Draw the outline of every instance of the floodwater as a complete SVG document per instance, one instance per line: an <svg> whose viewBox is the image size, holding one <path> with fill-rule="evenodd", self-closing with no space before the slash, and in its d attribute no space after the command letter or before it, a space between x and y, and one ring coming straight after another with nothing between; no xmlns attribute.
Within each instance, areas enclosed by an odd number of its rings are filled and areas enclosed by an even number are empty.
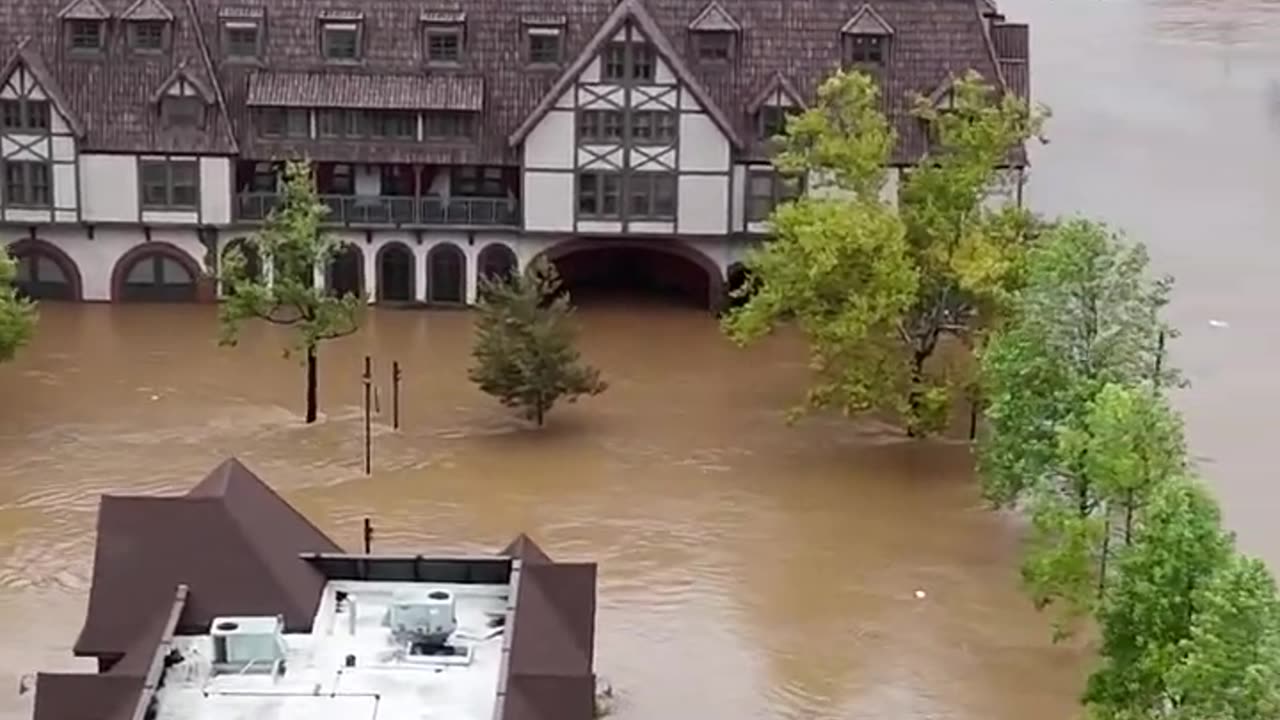
<svg viewBox="0 0 1280 720"><path fill-rule="evenodd" d="M252 328L238 349L216 348L211 307L45 306L36 343L0 376L0 719L27 718L31 695L17 696L18 677L32 671L79 668L68 652L83 616L98 494L181 492L226 455L239 455L342 544L358 548L361 518L373 518L376 550L492 550L527 530L555 557L597 560L601 566L597 668L616 685L622 720L661 718L1016 720L1071 717L1089 660L1088 649L1051 646L1048 626L1018 591L1016 528L982 508L959 442L910 443L872 424L817 417L787 429L782 415L804 386L804 356L794 338L778 337L748 352L719 339L713 319L698 312L646 306L583 309L584 353L613 383L606 395L557 410L542 432L529 432L465 381L471 318L464 312L374 311L363 334L327 345L321 357L323 423L307 428L297 421L303 376L295 362L281 358L274 328ZM1004 9L1033 23L1036 93L1055 110L1050 144L1036 152L1031 201L1049 212L1078 210L1112 220L1150 243L1158 267L1181 279L1172 318L1185 329L1175 353L1195 385L1181 396L1194 446L1246 548L1276 562L1275 498L1264 429L1275 424L1280 388L1269 376L1280 329L1271 317L1276 295L1280 128L1280 15L1248 2L1153 3L1119 0L1018 0ZM361 472L360 364L365 353L375 356L382 413L375 426L373 477ZM393 359L405 367L403 430L390 431L387 380Z"/></svg>

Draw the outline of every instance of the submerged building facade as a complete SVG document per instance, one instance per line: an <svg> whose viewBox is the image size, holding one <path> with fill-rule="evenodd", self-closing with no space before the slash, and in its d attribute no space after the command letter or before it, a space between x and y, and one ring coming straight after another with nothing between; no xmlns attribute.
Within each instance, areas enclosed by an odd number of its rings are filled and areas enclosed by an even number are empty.
<svg viewBox="0 0 1280 720"><path fill-rule="evenodd" d="M286 720L325 718L401 720L440 716L462 720L591 720L595 704L594 645L596 565L554 562L523 534L501 552L481 557L445 557L410 554L348 554L235 459L223 463L184 496L104 496L99 510L97 542L87 616L73 653L97 661L98 673L37 673L33 720L221 720L234 717Z"/></svg>
<svg viewBox="0 0 1280 720"><path fill-rule="evenodd" d="M193 301L217 297L216 264L228 246L251 234L279 200L281 161L297 157L311 161L332 228L346 249L317 279L330 288L388 302L470 303L482 275L524 265L540 254L557 259L630 251L680 262L714 304L732 268L764 233L772 206L800 191L771 172L768 139L780 130L787 115L809 104L820 81L842 66L875 75L899 137L885 193L895 196L898 176L925 152L925 128L908 113L911 92L944 101L952 78L972 68L1002 91L1028 95L1028 28L1005 20L988 0L509 0L313 0L5 0L6 20L0 27L0 238L19 261L19 285L33 297L96 301Z"/></svg>

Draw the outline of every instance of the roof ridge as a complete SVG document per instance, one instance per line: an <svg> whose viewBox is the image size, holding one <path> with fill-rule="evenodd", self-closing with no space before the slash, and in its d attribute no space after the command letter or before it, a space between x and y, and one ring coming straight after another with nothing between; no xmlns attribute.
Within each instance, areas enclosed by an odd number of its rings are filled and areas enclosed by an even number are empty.
<svg viewBox="0 0 1280 720"><path fill-rule="evenodd" d="M193 0L184 0L184 4L191 20L193 36L199 49L206 73L210 78L213 92L222 122L222 129L229 141L232 153L239 154L239 142L232 124L229 111L221 84L221 79L216 69L206 37L204 24Z"/></svg>

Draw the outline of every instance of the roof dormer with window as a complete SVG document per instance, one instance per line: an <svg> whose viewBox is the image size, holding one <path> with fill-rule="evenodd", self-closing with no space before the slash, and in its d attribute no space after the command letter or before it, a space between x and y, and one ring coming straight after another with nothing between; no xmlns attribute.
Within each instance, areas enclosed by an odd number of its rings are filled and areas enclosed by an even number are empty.
<svg viewBox="0 0 1280 720"><path fill-rule="evenodd" d="M169 9L159 0L137 0L119 16L125 30L128 49L133 53L141 55L159 55L167 52L171 46L171 37L174 18Z"/></svg>
<svg viewBox="0 0 1280 720"><path fill-rule="evenodd" d="M261 64L264 56L266 29L266 11L260 7L225 6L218 9L219 34L218 39L222 61L237 64Z"/></svg>
<svg viewBox="0 0 1280 720"><path fill-rule="evenodd" d="M321 55L326 62L341 64L357 64L363 61L365 42L365 26L363 12L356 10L324 10L319 13L319 48Z"/></svg>
<svg viewBox="0 0 1280 720"><path fill-rule="evenodd" d="M711 1L690 23L688 27L692 53L698 63L705 66L727 65L737 58L740 48L741 26L736 19L715 0Z"/></svg>
<svg viewBox="0 0 1280 720"><path fill-rule="evenodd" d="M72 0L59 13L59 18L62 24L64 46L68 57L89 58L100 57L105 53L107 32L110 13L96 0Z"/></svg>
<svg viewBox="0 0 1280 720"><path fill-rule="evenodd" d="M213 93L205 83L189 71L187 66L184 62L178 66L153 94L152 100L160 115L162 128L168 130L202 130L205 126L209 107L214 103Z"/></svg>
<svg viewBox="0 0 1280 720"><path fill-rule="evenodd" d="M522 29L524 36L525 62L532 69L556 69L564 62L565 42L567 19L564 15L528 15L521 18Z"/></svg>
<svg viewBox="0 0 1280 720"><path fill-rule="evenodd" d="M893 29L871 5L865 4L857 11L841 29L841 53L842 63L845 68L872 69L887 65L892 47Z"/></svg>
<svg viewBox="0 0 1280 720"><path fill-rule="evenodd" d="M771 148L775 138L785 132L788 118L804 110L805 105L801 96L796 87L780 72L775 74L748 103L748 111L752 117L756 141L766 148Z"/></svg>
<svg viewBox="0 0 1280 720"><path fill-rule="evenodd" d="M424 60L426 65L433 68L454 68L463 66L466 58L466 13L458 10L428 10L421 13L420 17Z"/></svg>

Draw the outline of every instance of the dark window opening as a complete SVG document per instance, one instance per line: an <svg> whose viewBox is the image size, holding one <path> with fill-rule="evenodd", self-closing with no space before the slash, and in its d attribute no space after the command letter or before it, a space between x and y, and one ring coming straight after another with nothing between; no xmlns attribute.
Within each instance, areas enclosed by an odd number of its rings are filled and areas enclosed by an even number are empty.
<svg viewBox="0 0 1280 720"><path fill-rule="evenodd" d="M424 133L427 139L442 140L451 140L470 139L473 135L475 117L474 113L463 111L432 111L425 114L424 119Z"/></svg>
<svg viewBox="0 0 1280 720"><path fill-rule="evenodd" d="M656 172L637 172L628 177L628 218L635 220L674 220L676 207L676 178L673 174Z"/></svg>
<svg viewBox="0 0 1280 720"><path fill-rule="evenodd" d="M432 248L427 257L427 278L428 302L458 304L465 302L465 257L461 249L449 243L445 243Z"/></svg>
<svg viewBox="0 0 1280 720"><path fill-rule="evenodd" d="M621 141L624 118L623 112L614 110L581 110L578 115L578 135L581 141L588 142L612 143Z"/></svg>
<svg viewBox="0 0 1280 720"><path fill-rule="evenodd" d="M316 173L317 193L324 195L344 195L348 196L354 194L354 171L352 165L344 163L327 163L318 165Z"/></svg>
<svg viewBox="0 0 1280 720"><path fill-rule="evenodd" d="M379 254L379 273L378 292L380 301L407 302L414 300L414 257L412 251L401 243L393 243L386 246Z"/></svg>
<svg viewBox="0 0 1280 720"><path fill-rule="evenodd" d="M463 45L463 34L460 27L429 27L425 32L426 55L428 64L455 65L462 63Z"/></svg>
<svg viewBox="0 0 1280 720"><path fill-rule="evenodd" d="M242 60L250 60L257 59L260 53L259 36L259 25L253 22L237 21L229 21L223 24L223 45L226 56L231 59Z"/></svg>
<svg viewBox="0 0 1280 720"><path fill-rule="evenodd" d="M149 160L139 162L139 170L142 195L142 208L147 209L192 211L196 209L198 201L198 163L193 160Z"/></svg>
<svg viewBox="0 0 1280 720"><path fill-rule="evenodd" d="M128 268L123 285L123 300L147 302L190 302L196 299L196 279L184 264L173 258L159 253L155 253L138 258Z"/></svg>
<svg viewBox="0 0 1280 720"><path fill-rule="evenodd" d="M502 167L496 166L460 166L452 169L451 180L451 195L470 197L506 197L505 173Z"/></svg>
<svg viewBox="0 0 1280 720"><path fill-rule="evenodd" d="M620 174L613 172L586 171L578 175L578 212L580 217L602 219L619 219L621 214L620 191Z"/></svg>
<svg viewBox="0 0 1280 720"><path fill-rule="evenodd" d="M798 178L782 176L772 170L751 170L748 175L747 219L750 222L765 222L777 207L783 203L794 200L801 195L801 184Z"/></svg>
<svg viewBox="0 0 1280 720"><path fill-rule="evenodd" d="M561 62L562 45L560 30L553 28L531 28L528 32L528 60L530 64L541 65L554 65Z"/></svg>
<svg viewBox="0 0 1280 720"><path fill-rule="evenodd" d="M644 110L632 112L630 134L632 139L636 144L647 145L664 145L674 142L676 135L676 128L677 114L672 111L657 111Z"/></svg>
<svg viewBox="0 0 1280 720"><path fill-rule="evenodd" d="M104 43L104 29L102 21L94 20L70 20L68 24L68 44L73 53L96 53L102 50Z"/></svg>
<svg viewBox="0 0 1280 720"><path fill-rule="evenodd" d="M205 104L202 99L195 97L183 97L169 96L161 99L161 117L166 126L176 128L200 128L204 126Z"/></svg>
<svg viewBox="0 0 1280 720"><path fill-rule="evenodd" d="M269 193L275 193L278 189L279 170L275 164L268 162L258 162L252 164L247 183L248 192Z"/></svg>
<svg viewBox="0 0 1280 720"><path fill-rule="evenodd" d="M258 111L259 131L260 135L267 138L308 138L310 134L310 124L309 111L305 109L293 108L263 108Z"/></svg>
<svg viewBox="0 0 1280 720"><path fill-rule="evenodd" d="M358 296L363 294L363 255L359 248L350 244L345 244L338 250L329 263L326 274L326 287L329 293L338 297L353 295Z"/></svg>
<svg viewBox="0 0 1280 720"><path fill-rule="evenodd" d="M5 192L4 201L7 206L14 207L47 208L52 205L51 172L49 163L32 161L5 161Z"/></svg>
<svg viewBox="0 0 1280 720"><path fill-rule="evenodd" d="M604 81L652 81L655 75L656 57L653 47L647 43L637 42L628 43L622 42L613 42L606 46L602 71Z"/></svg>
<svg viewBox="0 0 1280 720"><path fill-rule="evenodd" d="M728 62L733 56L734 33L730 31L703 31L694 33L694 41L696 56L699 61L707 63L719 63Z"/></svg>
<svg viewBox="0 0 1280 720"><path fill-rule="evenodd" d="M864 34L851 34L845 36L843 45L845 65L866 64L883 64L885 60L888 40L887 36Z"/></svg>
<svg viewBox="0 0 1280 720"><path fill-rule="evenodd" d="M758 111L757 120L757 126L758 138L762 140L770 140L785 133L787 120L791 114L791 109L777 106L764 106Z"/></svg>
<svg viewBox="0 0 1280 720"><path fill-rule="evenodd" d="M0 100L0 124L5 130L29 132L44 132L49 130L51 113L49 101L40 100L22 99L20 100Z"/></svg>
<svg viewBox="0 0 1280 720"><path fill-rule="evenodd" d="M149 20L147 21L131 21L128 25L128 35L129 45L132 50L140 52L159 52L164 49L166 25L164 21Z"/></svg>
<svg viewBox="0 0 1280 720"><path fill-rule="evenodd" d="M74 300L76 294L70 278L60 261L53 256L39 250L30 249L15 256L16 274L14 280L14 286L20 294L28 298L38 300Z"/></svg>
<svg viewBox="0 0 1280 720"><path fill-rule="evenodd" d="M320 137L331 138L385 140L414 140L417 136L417 114L411 111L391 110L362 110L324 109L317 112L317 129Z"/></svg>
<svg viewBox="0 0 1280 720"><path fill-rule="evenodd" d="M347 62L360 60L360 42L361 38L360 27L357 23L327 23L322 26L322 51L325 58L332 61Z"/></svg>
<svg viewBox="0 0 1280 720"><path fill-rule="evenodd" d="M380 192L381 196L406 197L411 197L415 195L415 176L414 169L411 165L391 164L380 165Z"/></svg>
<svg viewBox="0 0 1280 720"><path fill-rule="evenodd" d="M483 248L478 257L479 277L490 280L504 280L511 277L517 270L517 259L513 251L505 245L500 243L493 243Z"/></svg>

